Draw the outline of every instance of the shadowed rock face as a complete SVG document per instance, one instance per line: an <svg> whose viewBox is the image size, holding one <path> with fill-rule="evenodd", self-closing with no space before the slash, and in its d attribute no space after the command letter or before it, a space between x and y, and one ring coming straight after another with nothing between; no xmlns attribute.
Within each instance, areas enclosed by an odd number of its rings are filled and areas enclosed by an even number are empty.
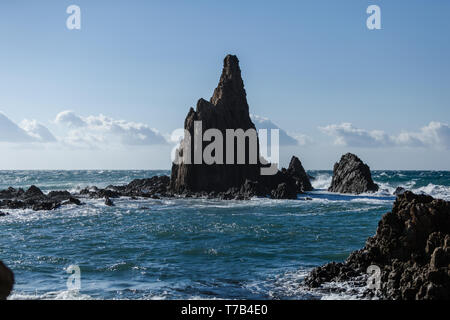
<svg viewBox="0 0 450 320"><path fill-rule="evenodd" d="M12 271L4 265L2 261L0 261L0 300L5 300L9 295L12 290L14 282L14 275Z"/></svg>
<svg viewBox="0 0 450 320"><path fill-rule="evenodd" d="M288 169L288 171L290 174L294 179L296 183L298 193L302 193L308 191L312 191L313 189L312 185L311 185L309 177L303 167L300 161L297 157L293 156L291 159Z"/></svg>
<svg viewBox="0 0 450 320"><path fill-rule="evenodd" d="M341 157L340 161L334 165L332 182L328 191L332 192L358 194L368 192L374 192L378 190L378 185L375 184L372 179L370 169L365 163L355 155L350 153L347 153Z"/></svg>
<svg viewBox="0 0 450 320"><path fill-rule="evenodd" d="M236 56L229 55L224 58L224 66L219 83L210 101L202 99L198 101L196 110L191 108L185 120L184 128L190 132L192 146L194 141L194 121L202 121L202 131L212 128L220 130L224 138L223 144L224 148L223 154L226 155L225 148L226 144L225 129L241 129L245 131L249 129L256 129L250 118L247 100L238 60ZM202 164L181 164L172 166L171 189L178 193L189 191L214 191L218 192L225 191L233 187L240 188L248 180L257 180L259 173L259 142L257 146L257 164L249 164L249 145L246 141L246 164L223 165L219 164L210 165ZM190 158L194 161L194 147ZM203 144L203 150L210 142ZM187 142L183 140L182 145ZM237 153L235 148L235 159Z"/></svg>
<svg viewBox="0 0 450 320"><path fill-rule="evenodd" d="M349 258L343 263L331 263L313 270L305 280L306 284L311 287L318 287L327 282L352 280L359 275L364 275L368 267L372 265L378 266L381 271L381 286L380 290L383 298L392 299L450 299L450 202L423 195L416 195L407 191L397 197L392 211L385 214L379 223L375 236L368 239L364 248L350 254Z"/></svg>

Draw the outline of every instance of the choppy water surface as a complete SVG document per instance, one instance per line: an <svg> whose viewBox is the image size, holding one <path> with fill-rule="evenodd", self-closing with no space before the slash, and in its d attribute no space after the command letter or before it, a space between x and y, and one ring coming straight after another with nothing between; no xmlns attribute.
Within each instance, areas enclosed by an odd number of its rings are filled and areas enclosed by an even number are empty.
<svg viewBox="0 0 450 320"><path fill-rule="evenodd" d="M439 198L450 199L450 172L426 171L374 171L373 178L382 188L376 195L351 196L331 194L325 191L331 180L331 171L310 171L317 178L313 182L316 191L307 194L313 201L257 199L246 201L228 201L197 199L132 200L127 198L115 200L116 207L106 207L102 200L83 200L86 204L80 207L72 206L48 212L34 212L30 210L7 210L11 215L0 218L0 233L3 239L0 245L0 257L16 274L16 287L11 299L69 299L73 298L92 299L228 299L232 298L253 299L287 299L332 298L303 290L299 284L312 267L332 261L342 261L354 250L362 247L368 237L374 234L379 220L383 214L391 209L394 198L391 193L399 185L417 192L427 193ZM134 179L169 173L162 171L0 171L0 190L10 186L27 188L33 183L45 191L67 189L72 191L89 185L106 186L110 184L125 184ZM81 289L79 293L68 292L66 284L69 274L65 271L69 265L78 265L81 270Z"/></svg>

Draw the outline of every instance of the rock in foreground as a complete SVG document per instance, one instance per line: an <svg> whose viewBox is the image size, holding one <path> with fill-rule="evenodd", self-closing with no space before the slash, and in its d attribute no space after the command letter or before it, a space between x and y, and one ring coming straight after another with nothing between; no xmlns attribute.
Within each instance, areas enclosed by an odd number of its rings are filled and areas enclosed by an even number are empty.
<svg viewBox="0 0 450 320"><path fill-rule="evenodd" d="M12 290L14 283L14 276L13 272L0 261L0 300L5 300L9 295Z"/></svg>
<svg viewBox="0 0 450 320"><path fill-rule="evenodd" d="M379 223L376 235L368 239L364 248L358 251L353 252L344 263L331 263L313 270L305 280L305 284L310 287L319 287L325 283L333 281L348 281L366 274L368 266L377 265L381 271L381 285L380 290L382 298L389 299L402 299L406 300L415 299L450 299L450 202L436 199L425 195L416 195L408 191L397 197L392 211L384 215Z"/></svg>
<svg viewBox="0 0 450 320"><path fill-rule="evenodd" d="M358 194L368 192L376 192L378 189L378 185L373 182L371 175L370 168L360 159L355 154L347 153L341 157L340 161L334 165L332 181L328 191L332 192Z"/></svg>

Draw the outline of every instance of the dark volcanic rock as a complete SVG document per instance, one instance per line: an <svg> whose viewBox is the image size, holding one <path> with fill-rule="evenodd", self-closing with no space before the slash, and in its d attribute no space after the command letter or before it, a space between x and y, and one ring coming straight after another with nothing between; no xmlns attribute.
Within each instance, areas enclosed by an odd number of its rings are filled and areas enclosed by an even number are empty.
<svg viewBox="0 0 450 320"><path fill-rule="evenodd" d="M32 209L35 211L48 210L54 210L60 207L61 205L62 204L58 201L38 201L40 202L36 202L32 205Z"/></svg>
<svg viewBox="0 0 450 320"><path fill-rule="evenodd" d="M311 185L309 177L303 167L300 161L297 157L293 156L291 159L287 172L294 178L297 187L297 191L298 193L302 193L308 191L312 191L313 189L312 185Z"/></svg>
<svg viewBox="0 0 450 320"><path fill-rule="evenodd" d="M407 190L402 187L397 187L395 191L394 190L393 195L400 195L402 194Z"/></svg>
<svg viewBox="0 0 450 320"><path fill-rule="evenodd" d="M73 204L78 206L82 204L80 200L74 197L69 197L69 199L68 200L63 202L63 203L60 204L62 205L66 205Z"/></svg>
<svg viewBox="0 0 450 320"><path fill-rule="evenodd" d="M129 183L128 185L116 186L111 185L104 189L100 189L96 187L88 187L80 191L80 195L88 196L91 198L118 198L122 196L132 197L136 199L136 197L157 198L160 196L168 196L172 195L168 191L170 180L169 176L154 176L154 177L142 179L136 179Z"/></svg>
<svg viewBox="0 0 450 320"><path fill-rule="evenodd" d="M108 206L114 206L114 205L113 201L108 197L105 197L105 205Z"/></svg>
<svg viewBox="0 0 450 320"><path fill-rule="evenodd" d="M54 200L59 201L69 200L72 196L70 192L66 191L51 191L47 196L47 198Z"/></svg>
<svg viewBox="0 0 450 320"><path fill-rule="evenodd" d="M175 194L185 197L202 197L226 199L246 199L256 196L269 196L279 199L292 199L297 197L297 193L313 190L310 181L298 158L293 157L289 168L279 171L274 175L260 175L262 167L271 165L261 160L259 149L259 141L255 127L250 118L247 100L238 60L236 56L229 55L224 58L224 66L219 83L210 101L202 99L198 101L196 110L191 108L185 120L184 128L189 134L184 137L176 154L176 160L172 167L170 183L170 190ZM221 163L207 164L191 164L195 161L194 151L195 131L202 134L209 129L216 129L223 135L223 158L218 158ZM226 163L227 145L226 129L246 131L250 130L254 132L253 142L250 138L245 140L245 164L237 164L237 146L234 142L234 164ZM204 151L213 142L204 142L200 151ZM187 156L182 152L189 152L188 157L192 163L186 163L181 160ZM201 122L201 130L194 124ZM187 150L183 147L190 145Z"/></svg>
<svg viewBox="0 0 450 320"><path fill-rule="evenodd" d="M355 154L347 153L341 157L340 162L334 165L333 176L331 185L328 191L333 192L358 194L366 192L374 192L378 190L378 186L373 181L371 175L370 168L359 159Z"/></svg>
<svg viewBox="0 0 450 320"><path fill-rule="evenodd" d="M392 211L384 215L379 223L375 236L368 239L364 248L358 251L353 252L344 263L333 263L314 269L305 280L305 284L311 287L318 287L326 282L347 280L366 273L367 268L371 265L377 265L381 271L381 294L384 299L450 299L450 202L435 199L425 195L416 195L408 191L397 197Z"/></svg>
<svg viewBox="0 0 450 320"><path fill-rule="evenodd" d="M196 110L191 108L185 120L185 129L191 133L191 159L193 163L194 159L194 121L202 121L202 133L211 128L220 129L225 141L225 129L257 130L250 118L248 105L240 68L238 58L232 55L227 55L224 60L224 66L219 83L210 101L202 99L198 101ZM187 191L199 192L204 191L224 192L234 187L239 189L247 179L256 181L260 171L258 142L256 164L249 164L249 140L246 144L245 164L236 164L237 151L235 147L235 164L217 164L209 165L203 164L173 164L171 179L171 189L178 194ZM223 142L223 155L225 156L226 141ZM181 146L186 145L186 138L181 142ZM204 142L202 151L209 144Z"/></svg>
<svg viewBox="0 0 450 320"><path fill-rule="evenodd" d="M46 198L42 191L37 187L33 185L20 197L25 200L41 200Z"/></svg>
<svg viewBox="0 0 450 320"><path fill-rule="evenodd" d="M23 209L27 208L27 204L25 202L17 200L2 200L4 201L0 201L0 208L9 209Z"/></svg>
<svg viewBox="0 0 450 320"><path fill-rule="evenodd" d="M296 189L294 185L285 183L280 183L276 189L272 190L271 195L272 199L296 199L297 197L297 193Z"/></svg>
<svg viewBox="0 0 450 320"><path fill-rule="evenodd" d="M14 275L12 271L7 267L6 267L2 261L0 261L0 300L5 300L9 295L13 288L14 282Z"/></svg>
<svg viewBox="0 0 450 320"><path fill-rule="evenodd" d="M19 189L15 189L11 187L8 188L8 189L0 191L0 199L7 199L9 200L17 198L23 195L24 194L24 190L20 188Z"/></svg>
<svg viewBox="0 0 450 320"><path fill-rule="evenodd" d="M160 194L163 195L167 193L170 183L170 177L166 176L155 176L150 178L144 179L138 179L134 180L127 185L121 192L122 195L127 196L143 196L151 194L152 195Z"/></svg>
<svg viewBox="0 0 450 320"><path fill-rule="evenodd" d="M10 214L6 212L1 212L0 210L0 217L8 216Z"/></svg>

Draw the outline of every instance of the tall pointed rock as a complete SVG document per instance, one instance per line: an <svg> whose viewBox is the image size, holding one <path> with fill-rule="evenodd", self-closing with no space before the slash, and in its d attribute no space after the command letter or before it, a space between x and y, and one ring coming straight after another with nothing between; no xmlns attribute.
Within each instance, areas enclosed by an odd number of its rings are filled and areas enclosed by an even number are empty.
<svg viewBox="0 0 450 320"><path fill-rule="evenodd" d="M199 99L195 112L191 107L185 121L185 129L191 134L191 158L194 162L194 123L200 120L202 124L202 131L213 128L220 130L224 138L223 145L224 163L225 163L226 148L225 129L241 129L245 131L251 128L256 130L254 125L250 118L246 94L237 56L227 55L224 60L224 65L221 77L210 101ZM247 179L256 180L259 174L260 164L248 164L249 154L248 140L246 146L246 164L216 164L211 165L203 164L173 164L172 168L171 183L172 190L176 192L191 191L225 191L232 187L240 187ZM257 159L259 163L259 145L257 145ZM203 143L203 150L210 143ZM187 143L185 138L180 145Z"/></svg>

